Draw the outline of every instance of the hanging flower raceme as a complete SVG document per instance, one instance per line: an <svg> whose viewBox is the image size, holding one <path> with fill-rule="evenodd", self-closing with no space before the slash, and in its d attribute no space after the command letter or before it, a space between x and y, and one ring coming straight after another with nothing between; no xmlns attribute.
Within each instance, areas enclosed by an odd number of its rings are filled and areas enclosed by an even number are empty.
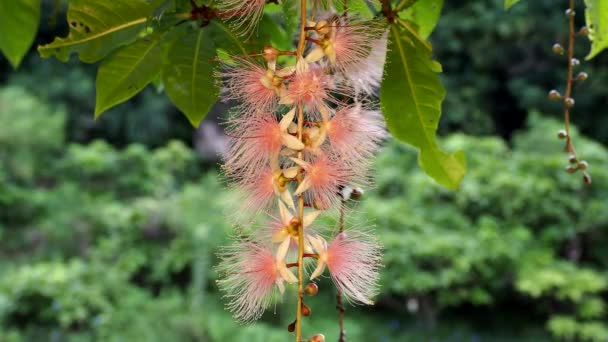
<svg viewBox="0 0 608 342"><path fill-rule="evenodd" d="M349 199L364 193L357 187L366 184L371 159L387 134L380 113L370 105L361 105L356 88L371 88L378 83L377 68L365 77L364 65L374 63L386 54L373 42L382 39L382 32L374 22L365 23L340 16L326 15L316 22L308 22L302 34L307 37L309 48L289 52L267 46L259 56L264 57L265 65L248 62L242 58L232 58L220 74L224 82L224 99L239 101L235 115L229 122L228 135L230 139L223 168L227 177L242 194L240 211L267 215L261 229L254 229L249 240L240 240L221 254L219 285L229 300L228 307L239 321L255 320L284 291L285 283L298 283L298 297L304 293L303 286L297 279L304 279L316 259L316 269L309 276L314 280L327 268L337 288L352 302L370 304L377 290L381 248L370 234L354 230L337 234L329 243L319 235L323 230L315 223L319 216L333 208L344 210ZM233 19L244 19L239 13L249 12L247 19L256 19L259 3L228 0L224 4L235 11ZM299 319L311 313L300 296L296 326L300 324ZM296 54L296 64L291 66L281 65L279 56ZM358 86L353 79L355 73L368 84ZM297 267L298 277L290 270Z"/></svg>

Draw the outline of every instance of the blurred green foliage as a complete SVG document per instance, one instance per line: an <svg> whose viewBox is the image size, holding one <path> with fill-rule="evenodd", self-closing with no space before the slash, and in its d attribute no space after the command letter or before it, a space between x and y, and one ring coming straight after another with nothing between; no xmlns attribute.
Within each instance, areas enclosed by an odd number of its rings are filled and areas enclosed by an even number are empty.
<svg viewBox="0 0 608 342"><path fill-rule="evenodd" d="M216 171L206 172L190 149L176 141L154 150L135 143L119 150L99 140L86 145L64 143L65 114L18 87L0 89L0 299L0 341L132 341L285 341L285 327L292 319L290 295L258 323L239 327L222 307L222 301L214 285L216 253L234 231L224 214L231 210L234 196L220 184ZM517 133L510 148L500 138L453 135L441 142L447 149L466 149L470 169L459 192L444 190L417 169L415 152L392 140L377 160L376 185L348 219L357 226L373 222L386 250L381 294L375 308L348 309L347 329L353 341L462 341L479 338L495 341L536 341L549 339L537 327L565 340L605 341L608 336L605 295L608 291L606 239L608 184L608 151L602 146L580 137L577 146L580 154L589 161L595 185L586 188L577 176L565 174L561 142L547 132L555 132L560 124L532 114L528 130ZM323 281L321 294L310 302L314 312L306 327L334 336L337 329L329 282ZM516 319L503 320L508 315L517 315Z"/></svg>
<svg viewBox="0 0 608 342"><path fill-rule="evenodd" d="M405 296L418 302L421 315L432 322L438 319L443 309L465 305L493 307L492 312L505 305L520 303L530 316L539 315L550 318L546 326L558 337L600 341L608 339L604 296L608 288L606 265L608 254L603 247L608 227L608 151L600 145L579 137L579 151L593 165L594 183L591 187L584 186L579 177L570 175L563 171L564 155L560 153L562 142L547 133L557 131L561 124L533 114L528 130L515 135L512 149L499 139L453 135L443 142L447 148L467 150L469 171L459 191L450 192L433 185L427 178L412 168L416 161L401 146L393 145L379 157L377 175L378 188L360 209L364 216L377 218L380 235L386 246L385 291L400 297Z"/></svg>

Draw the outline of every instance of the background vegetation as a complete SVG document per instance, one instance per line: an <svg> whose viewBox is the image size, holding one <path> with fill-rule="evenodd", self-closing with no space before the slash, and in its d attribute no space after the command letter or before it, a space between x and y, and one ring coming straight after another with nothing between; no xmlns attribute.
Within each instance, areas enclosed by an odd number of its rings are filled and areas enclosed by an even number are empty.
<svg viewBox="0 0 608 342"><path fill-rule="evenodd" d="M374 225L386 249L381 296L372 308L349 308L346 328L352 341L540 341L549 339L607 341L608 243L608 138L604 113L608 100L604 84L608 76L608 58L605 54L584 65L590 80L577 87L575 122L589 138L577 138L577 151L591 164L594 183L591 188L563 171L565 156L555 135L561 124L549 118L559 116L560 108L546 101L547 90L563 83L565 68L550 52L551 44L565 35L563 11L553 0L523 1L506 14L499 0L477 0L459 4L448 1L432 38L437 58L444 64L444 82L448 92L441 129L445 136L442 143L448 150L465 149L469 171L458 193L440 188L417 168L415 152L391 140L376 162L376 187L367 192L348 221L354 224ZM192 134L188 121L152 88L94 122L94 70L82 64L43 60L32 52L18 72L12 72L7 61L0 62L0 341L284 341L293 305L281 305L253 326L237 326L225 311L214 281L215 254L233 230L222 215L230 212L232 195L220 182L215 162L203 162L200 152L192 149L201 133ZM338 335L329 293L310 302L314 312L309 323L329 337ZM67 30L48 10L37 40L40 44ZM581 43L581 55L588 49Z"/></svg>

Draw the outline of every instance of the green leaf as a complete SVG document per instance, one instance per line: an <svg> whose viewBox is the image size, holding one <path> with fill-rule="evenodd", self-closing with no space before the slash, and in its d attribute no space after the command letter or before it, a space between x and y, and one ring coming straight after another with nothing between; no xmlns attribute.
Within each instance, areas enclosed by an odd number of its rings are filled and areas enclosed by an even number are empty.
<svg viewBox="0 0 608 342"><path fill-rule="evenodd" d="M380 95L383 112L389 129L396 138L419 149L418 161L422 169L440 184L451 189L457 189L465 173L466 163L463 150L450 154L440 149L436 140L436 133L441 113L441 106L445 95L445 91L436 73L440 70L440 65L430 59L431 49L410 29L393 24L390 34L390 43Z"/></svg>
<svg viewBox="0 0 608 342"><path fill-rule="evenodd" d="M40 17L40 0L0 0L0 51L4 54L15 69L19 66L23 58L31 46L37 33Z"/></svg>
<svg viewBox="0 0 608 342"><path fill-rule="evenodd" d="M38 50L42 57L47 58L54 55L61 61L67 61L72 53L77 53L81 61L88 63L94 63L102 59L118 47L134 41L145 26L148 17L152 15L153 8L144 0L70 0L67 17L70 28L70 34L65 38L56 38L51 44L40 46Z"/></svg>
<svg viewBox="0 0 608 342"><path fill-rule="evenodd" d="M504 4L505 9L509 9L510 8L520 1L521 0L505 0L505 6Z"/></svg>
<svg viewBox="0 0 608 342"><path fill-rule="evenodd" d="M357 17L368 20L373 18L380 9L380 1L358 0L348 0L346 4L349 13L353 14L354 13ZM337 13L342 13L344 8L344 1L338 1L334 3Z"/></svg>
<svg viewBox="0 0 608 342"><path fill-rule="evenodd" d="M419 1L405 10L399 13L399 17L407 20L415 24L418 29L418 33L423 39L427 39L433 31L439 19L444 1L442 0L427 0L425 1Z"/></svg>
<svg viewBox="0 0 608 342"><path fill-rule="evenodd" d="M299 9L296 5L296 1L282 1L281 4L283 15L283 19L285 23L284 25L287 35L293 38L298 30L298 21L299 23L298 17Z"/></svg>
<svg viewBox="0 0 608 342"><path fill-rule="evenodd" d="M212 60L216 54L214 42L210 31L205 28L199 28L175 39L168 50L168 60L162 71L162 77L166 92L172 101L189 119L193 126L197 126L206 115L218 97L219 90L214 78L214 64Z"/></svg>
<svg viewBox="0 0 608 342"><path fill-rule="evenodd" d="M162 67L162 50L160 45L161 37L157 35L140 39L134 43L121 48L116 51L108 58L102 62L98 70L96 82L96 102L95 117L99 117L99 115L108 109L129 99L139 92L159 75Z"/></svg>
<svg viewBox="0 0 608 342"><path fill-rule="evenodd" d="M586 18L586 25L589 30L589 38L592 43L591 51L586 58L587 60L591 59L608 47L608 0L585 0L586 8L585 12Z"/></svg>
<svg viewBox="0 0 608 342"><path fill-rule="evenodd" d="M212 20L210 24L206 29L213 40L216 48L221 49L228 53L230 55L244 55L248 53L243 42L237 34L233 31L224 23L220 21Z"/></svg>

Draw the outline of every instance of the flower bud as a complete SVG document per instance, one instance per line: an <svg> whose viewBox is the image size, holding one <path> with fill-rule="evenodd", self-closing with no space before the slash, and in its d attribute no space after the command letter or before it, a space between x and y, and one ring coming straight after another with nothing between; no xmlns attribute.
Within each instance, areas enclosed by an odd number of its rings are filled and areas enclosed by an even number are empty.
<svg viewBox="0 0 608 342"><path fill-rule="evenodd" d="M578 168L581 170L586 170L588 167L588 162L584 161L580 161L578 164Z"/></svg>
<svg viewBox="0 0 608 342"><path fill-rule="evenodd" d="M297 318L296 320L288 325L288 329L287 327L288 332L294 332L295 330L295 325L296 327Z"/></svg>
<svg viewBox="0 0 608 342"><path fill-rule="evenodd" d="M569 108L572 108L575 104L575 100L573 98L569 97L564 100L565 105Z"/></svg>
<svg viewBox="0 0 608 342"><path fill-rule="evenodd" d="M589 30L586 26L582 26L579 31L578 34L582 36L587 36L589 34Z"/></svg>
<svg viewBox="0 0 608 342"><path fill-rule="evenodd" d="M315 283L308 283L304 290L307 295L309 296L313 296L317 294L319 289L317 284Z"/></svg>
<svg viewBox="0 0 608 342"><path fill-rule="evenodd" d="M568 159L570 163L575 164L573 163L577 163L577 157L573 154L572 153L569 157L569 159Z"/></svg>
<svg viewBox="0 0 608 342"><path fill-rule="evenodd" d="M301 311L302 315L306 317L310 316L311 312L311 311L310 307L309 307L303 303L302 304Z"/></svg>
<svg viewBox="0 0 608 342"><path fill-rule="evenodd" d="M566 172L570 174L571 174L575 173L578 169L577 167L572 165L568 165L565 169Z"/></svg>
<svg viewBox="0 0 608 342"><path fill-rule="evenodd" d="M556 90L554 89L549 92L548 97L551 100L558 100L562 98L561 94Z"/></svg>
<svg viewBox="0 0 608 342"><path fill-rule="evenodd" d="M269 62L272 61L276 60L279 55L279 51L275 48L271 46L266 46L265 48L264 46L263 55L264 59Z"/></svg>
<svg viewBox="0 0 608 342"><path fill-rule="evenodd" d="M579 66L580 64L580 60L579 60L576 58L572 58L571 61L571 65L574 66Z"/></svg>
<svg viewBox="0 0 608 342"><path fill-rule="evenodd" d="M564 53L564 49L562 45L558 43L555 43L552 48L553 52L558 55L563 55Z"/></svg>
<svg viewBox="0 0 608 342"><path fill-rule="evenodd" d="M579 81L583 81L587 80L588 76L589 75L585 72L581 72L576 76L576 80Z"/></svg>
<svg viewBox="0 0 608 342"><path fill-rule="evenodd" d="M569 8L569 10L568 8L565 12L566 16L572 17L576 15L574 14L576 14L574 10Z"/></svg>
<svg viewBox="0 0 608 342"><path fill-rule="evenodd" d="M325 342L325 336L322 334L318 334L313 336L307 341L310 342Z"/></svg>
<svg viewBox="0 0 608 342"><path fill-rule="evenodd" d="M557 132L559 133L557 134L559 139L564 139L568 137L568 135L566 131L565 130L561 130Z"/></svg>
<svg viewBox="0 0 608 342"><path fill-rule="evenodd" d="M588 185L592 184L592 179L591 177L588 173L584 173L583 178L584 183Z"/></svg>

